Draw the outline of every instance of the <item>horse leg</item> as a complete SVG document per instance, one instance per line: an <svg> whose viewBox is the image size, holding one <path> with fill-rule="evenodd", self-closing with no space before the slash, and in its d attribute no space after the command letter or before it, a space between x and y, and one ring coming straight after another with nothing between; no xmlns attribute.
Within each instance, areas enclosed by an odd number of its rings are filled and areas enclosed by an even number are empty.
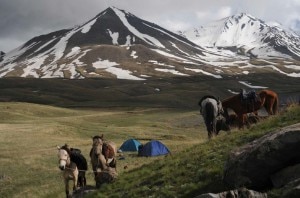
<svg viewBox="0 0 300 198"><path fill-rule="evenodd" d="M66 198L70 197L69 196L69 180L67 179L64 180L65 186Z"/></svg>
<svg viewBox="0 0 300 198"><path fill-rule="evenodd" d="M80 171L78 175L78 178L77 187L83 187L83 181L82 172Z"/></svg>
<svg viewBox="0 0 300 198"><path fill-rule="evenodd" d="M79 175L80 175L78 178L79 183L79 187L82 187L86 186L86 182L85 171L80 171Z"/></svg>
<svg viewBox="0 0 300 198"><path fill-rule="evenodd" d="M276 115L274 114L277 112L273 111L275 103L276 103L275 98L272 98L270 101L269 107L270 115Z"/></svg>
<svg viewBox="0 0 300 198"><path fill-rule="evenodd" d="M275 116L278 112L278 97L277 96L274 98L274 102L272 106L273 113Z"/></svg>
<svg viewBox="0 0 300 198"><path fill-rule="evenodd" d="M208 131L208 139L211 139L212 137L212 132L210 131Z"/></svg>
<svg viewBox="0 0 300 198"><path fill-rule="evenodd" d="M243 115L244 122L247 126L248 130L250 127L250 125L249 116L246 114Z"/></svg>
<svg viewBox="0 0 300 198"><path fill-rule="evenodd" d="M92 167L93 165L92 169L93 168L94 177L96 178L97 174L97 165L93 164ZM97 160L98 160L98 159L97 158Z"/></svg>
<svg viewBox="0 0 300 198"><path fill-rule="evenodd" d="M76 167L76 170L73 171L73 191L77 190L77 186L79 173Z"/></svg>
<svg viewBox="0 0 300 198"><path fill-rule="evenodd" d="M217 135L216 128L217 122L216 117L214 117L212 123L212 130L213 136L216 136Z"/></svg>
<svg viewBox="0 0 300 198"><path fill-rule="evenodd" d="M258 111L257 110L252 112L255 114L253 115L258 116Z"/></svg>
<svg viewBox="0 0 300 198"><path fill-rule="evenodd" d="M85 173L84 171L83 181L84 179L83 184L85 187L86 185L86 180Z"/></svg>
<svg viewBox="0 0 300 198"><path fill-rule="evenodd" d="M271 104L271 100L269 101L270 100L265 100L264 106L266 111L267 111L268 115L272 115Z"/></svg>
<svg viewBox="0 0 300 198"><path fill-rule="evenodd" d="M239 125L239 129L243 129L245 123L245 119L244 114L238 114Z"/></svg>
<svg viewBox="0 0 300 198"><path fill-rule="evenodd" d="M108 165L109 167L117 169L116 168L116 160L114 156L112 160Z"/></svg>

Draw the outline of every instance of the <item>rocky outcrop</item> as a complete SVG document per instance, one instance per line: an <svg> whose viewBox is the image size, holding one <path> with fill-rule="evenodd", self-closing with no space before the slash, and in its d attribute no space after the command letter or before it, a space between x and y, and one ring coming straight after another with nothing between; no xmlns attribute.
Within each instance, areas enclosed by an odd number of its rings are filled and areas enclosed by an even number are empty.
<svg viewBox="0 0 300 198"><path fill-rule="evenodd" d="M95 176L96 186L98 188L100 188L102 184L107 183L111 183L115 181L117 179L118 175L118 174L115 168L108 167L107 169L97 173L96 178Z"/></svg>
<svg viewBox="0 0 300 198"><path fill-rule="evenodd" d="M284 173L290 172L292 171L285 168L295 166L300 163L300 123L286 127L268 134L244 146L233 151L232 152L225 166L223 181L231 188L245 187L256 190L263 190L271 188L275 186L283 186L290 181L291 178L284 178L280 172L284 171ZM299 174L297 176L293 175L293 179L297 179ZM296 168L298 170L297 165L293 170Z"/></svg>
<svg viewBox="0 0 300 198"><path fill-rule="evenodd" d="M300 164L298 164L296 165L287 167L274 174L270 176L273 185L275 188L279 188L300 178Z"/></svg>
<svg viewBox="0 0 300 198"><path fill-rule="evenodd" d="M266 193L262 193L251 190L244 188L239 188L241 189L232 190L219 193L216 194L212 193L208 193L200 195L194 198L267 198L267 194Z"/></svg>
<svg viewBox="0 0 300 198"><path fill-rule="evenodd" d="M72 195L72 198L80 198L84 197L89 194L96 191L96 188L93 186L88 185L78 189L79 190L74 191Z"/></svg>

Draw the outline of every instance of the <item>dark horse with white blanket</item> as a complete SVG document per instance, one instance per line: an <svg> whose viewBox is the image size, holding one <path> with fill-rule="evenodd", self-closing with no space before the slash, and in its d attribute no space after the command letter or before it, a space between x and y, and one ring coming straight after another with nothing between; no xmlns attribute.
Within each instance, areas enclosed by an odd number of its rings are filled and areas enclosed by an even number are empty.
<svg viewBox="0 0 300 198"><path fill-rule="evenodd" d="M224 110L223 112L222 104L220 100L213 96L206 96L202 97L198 104L199 104L200 108L200 113L202 114L207 130L209 139L213 136L218 134L220 130L229 131L230 129L228 125L226 124L226 120L223 116Z"/></svg>

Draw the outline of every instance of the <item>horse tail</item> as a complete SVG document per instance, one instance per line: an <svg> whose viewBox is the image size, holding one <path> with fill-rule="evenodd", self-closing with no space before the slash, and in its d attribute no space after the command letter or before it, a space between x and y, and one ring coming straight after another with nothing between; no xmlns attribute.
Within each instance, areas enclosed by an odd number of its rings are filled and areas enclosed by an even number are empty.
<svg viewBox="0 0 300 198"><path fill-rule="evenodd" d="M212 103L208 102L205 106L206 113L206 117L210 120L212 120L213 119L215 115L214 114L214 107Z"/></svg>
<svg viewBox="0 0 300 198"><path fill-rule="evenodd" d="M205 109L205 122L208 133L209 139L213 134L214 133L213 128L214 128L212 124L215 114L214 113L214 107L212 103L208 102L207 104L206 102Z"/></svg>

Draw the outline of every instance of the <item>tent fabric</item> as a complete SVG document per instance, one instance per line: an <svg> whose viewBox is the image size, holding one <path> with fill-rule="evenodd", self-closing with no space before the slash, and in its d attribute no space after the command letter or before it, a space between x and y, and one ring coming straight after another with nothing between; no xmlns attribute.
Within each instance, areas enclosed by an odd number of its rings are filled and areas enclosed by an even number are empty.
<svg viewBox="0 0 300 198"><path fill-rule="evenodd" d="M127 140L121 145L120 150L123 151L138 151L138 148L141 144L138 140L134 139L129 139Z"/></svg>
<svg viewBox="0 0 300 198"><path fill-rule="evenodd" d="M152 140L139 148L138 155L141 156L147 156L145 157L154 156L165 155L170 153L169 149L162 143L161 142L156 140Z"/></svg>

